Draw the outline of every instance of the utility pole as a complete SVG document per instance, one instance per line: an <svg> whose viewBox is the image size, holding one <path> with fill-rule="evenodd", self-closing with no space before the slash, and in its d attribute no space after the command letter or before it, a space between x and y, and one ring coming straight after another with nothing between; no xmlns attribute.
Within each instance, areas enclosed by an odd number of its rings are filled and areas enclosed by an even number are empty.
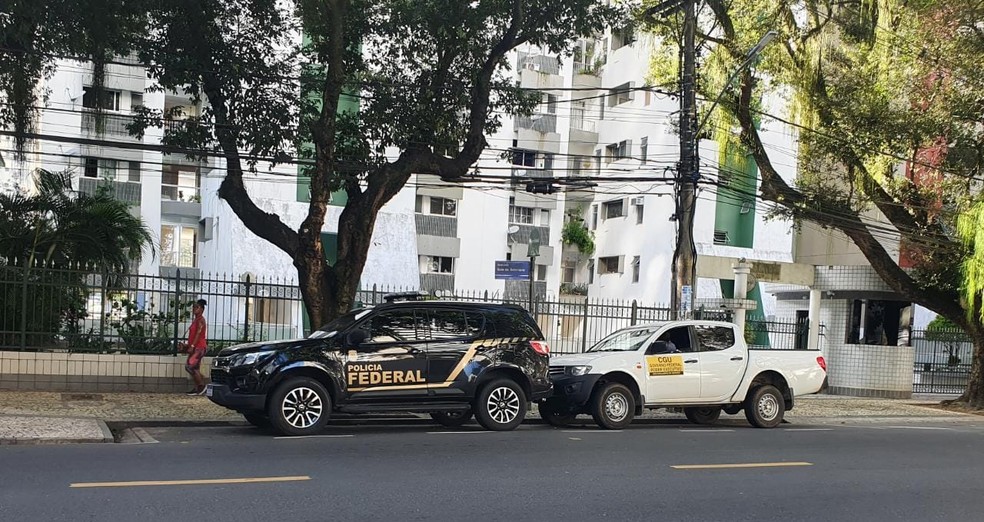
<svg viewBox="0 0 984 522"><path fill-rule="evenodd" d="M696 251L693 233L696 204L696 191L699 169L699 159L697 153L696 67L695 33L696 29L696 0L684 0L682 6L684 10L684 26L681 52L680 85L680 118L679 122L680 154L675 183L675 194L677 233L673 262L671 293L671 304L674 314L685 318L693 309L696 278Z"/></svg>

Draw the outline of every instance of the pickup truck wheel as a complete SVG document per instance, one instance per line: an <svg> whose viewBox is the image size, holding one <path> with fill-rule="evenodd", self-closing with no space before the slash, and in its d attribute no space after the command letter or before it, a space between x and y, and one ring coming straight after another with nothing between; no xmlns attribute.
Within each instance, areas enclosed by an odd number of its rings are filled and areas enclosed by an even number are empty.
<svg viewBox="0 0 984 522"><path fill-rule="evenodd" d="M695 424L700 424L704 425L709 424L713 424L720 416L722 409L721 407L689 407L684 409L684 413L689 421Z"/></svg>
<svg viewBox="0 0 984 522"><path fill-rule="evenodd" d="M785 405L784 398L777 388L771 385L763 385L754 388L746 398L745 408L745 415L750 424L759 428L772 428L780 424L783 419Z"/></svg>
<svg viewBox="0 0 984 522"><path fill-rule="evenodd" d="M474 411L476 419L483 428L494 431L507 431L512 430L519 426L525 418L528 406L524 391L515 381L507 378L500 378L492 381L483 386L475 401Z"/></svg>
<svg viewBox="0 0 984 522"><path fill-rule="evenodd" d="M566 427L576 418L576 414L570 413L562 413L552 406L549 401L544 401L538 404L538 411L541 418L548 424L555 427Z"/></svg>
<svg viewBox="0 0 984 522"><path fill-rule="evenodd" d="M596 392L592 399L591 413L596 423L602 428L615 430L627 427L633 421L635 410L634 397L629 389L620 383L608 383Z"/></svg>
<svg viewBox="0 0 984 522"><path fill-rule="evenodd" d="M459 427L472 419L473 415L472 411L469 408L468 410L431 412L430 415L433 420L445 427Z"/></svg>
<svg viewBox="0 0 984 522"><path fill-rule="evenodd" d="M332 406L330 395L321 383L307 376L289 379L276 388L269 400L268 409L269 418L274 428L284 435L297 436L315 434L322 430L329 416Z"/></svg>
<svg viewBox="0 0 984 522"><path fill-rule="evenodd" d="M272 426L271 422L267 416L263 414L259 413L244 413L243 415L246 421L250 424L256 427L261 428L268 428Z"/></svg>

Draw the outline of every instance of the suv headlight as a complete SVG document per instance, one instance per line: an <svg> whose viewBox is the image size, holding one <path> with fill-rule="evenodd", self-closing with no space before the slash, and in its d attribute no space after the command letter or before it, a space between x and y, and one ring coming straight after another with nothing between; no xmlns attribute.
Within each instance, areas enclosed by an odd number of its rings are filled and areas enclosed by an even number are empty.
<svg viewBox="0 0 984 522"><path fill-rule="evenodd" d="M589 373L592 367L590 366L582 365L580 366L567 366L565 370L565 374L572 376L582 376Z"/></svg>
<svg viewBox="0 0 984 522"><path fill-rule="evenodd" d="M255 364L262 359L274 353L273 349L266 351L253 352L236 356L231 359L229 366L234 367L250 366Z"/></svg>

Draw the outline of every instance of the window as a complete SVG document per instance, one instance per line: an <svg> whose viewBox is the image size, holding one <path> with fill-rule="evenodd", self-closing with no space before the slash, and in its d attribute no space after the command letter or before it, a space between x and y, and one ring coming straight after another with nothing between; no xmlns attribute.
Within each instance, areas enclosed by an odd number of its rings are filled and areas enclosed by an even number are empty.
<svg viewBox="0 0 984 522"><path fill-rule="evenodd" d="M635 40L633 27L624 27L612 32L612 45L611 47L613 51L632 44Z"/></svg>
<svg viewBox="0 0 984 522"><path fill-rule="evenodd" d="M423 261L422 265L423 273L453 274L453 262L454 258L441 256L421 256Z"/></svg>
<svg viewBox="0 0 984 522"><path fill-rule="evenodd" d="M170 164L172 165L165 164L162 169L162 176L161 193L163 198L175 201L182 201L189 202L198 199L199 176L198 169L194 167Z"/></svg>
<svg viewBox="0 0 984 522"><path fill-rule="evenodd" d="M512 152L512 165L528 167L536 167L537 152L536 151L520 149L514 149Z"/></svg>
<svg viewBox="0 0 984 522"><path fill-rule="evenodd" d="M424 197L420 195L417 195L415 199L415 212L418 213L423 213L423 199Z"/></svg>
<svg viewBox="0 0 984 522"><path fill-rule="evenodd" d="M524 224L533 225L533 213L534 209L529 207L520 207L515 205L513 198L510 198L509 215L509 223L520 224Z"/></svg>
<svg viewBox="0 0 984 522"><path fill-rule="evenodd" d="M599 206L596 204L592 206L591 230L596 230L598 225L599 211Z"/></svg>
<svg viewBox="0 0 984 522"><path fill-rule="evenodd" d="M121 95L120 91L108 90L102 90L101 96L97 97L97 93L93 87L83 87L83 107L90 109L102 108L103 110L116 111L120 111L120 99Z"/></svg>
<svg viewBox="0 0 984 522"><path fill-rule="evenodd" d="M456 200L445 198L430 196L430 214L434 215L455 216L456 214Z"/></svg>
<svg viewBox="0 0 984 522"><path fill-rule="evenodd" d="M131 101L130 105L132 111L139 107L143 107L143 94L136 92L132 92L130 96L131 96Z"/></svg>
<svg viewBox="0 0 984 522"><path fill-rule="evenodd" d="M632 262L632 283L638 283L640 278L640 256L634 256Z"/></svg>
<svg viewBox="0 0 984 522"><path fill-rule="evenodd" d="M629 157L630 149L630 140L623 140L619 142L611 144L606 146L606 157L609 162L615 161Z"/></svg>
<svg viewBox="0 0 984 522"><path fill-rule="evenodd" d="M730 244L730 240L729 233L723 230L715 230L714 233L713 240L714 244L720 244L725 245Z"/></svg>
<svg viewBox="0 0 984 522"><path fill-rule="evenodd" d="M429 314L430 334L430 340L448 340L470 338L478 336L484 323L484 317L479 313L472 312L467 314L463 311L431 310Z"/></svg>
<svg viewBox="0 0 984 522"><path fill-rule="evenodd" d="M589 259L588 264L588 283L589 285L594 283L595 263L595 259Z"/></svg>
<svg viewBox="0 0 984 522"><path fill-rule="evenodd" d="M536 276L535 281L546 281L547 277L547 265L538 264L536 267Z"/></svg>
<svg viewBox="0 0 984 522"><path fill-rule="evenodd" d="M540 226L548 227L550 223L550 210L544 209L539 210L539 222Z"/></svg>
<svg viewBox="0 0 984 522"><path fill-rule="evenodd" d="M691 342L689 327L684 326L673 328L666 332L660 335L657 341L663 341L668 343L672 343L671 351L675 350L681 352L694 352Z"/></svg>
<svg viewBox="0 0 984 522"><path fill-rule="evenodd" d="M161 225L161 265L176 267L197 267L197 228L177 225Z"/></svg>
<svg viewBox="0 0 984 522"><path fill-rule="evenodd" d="M84 177L99 178L110 180L116 179L120 165L116 160L87 157L82 161L84 162L83 173ZM132 165L129 161L127 164L128 170L132 169ZM137 161L137 169L139 173L139 164Z"/></svg>
<svg viewBox="0 0 984 522"><path fill-rule="evenodd" d="M128 164L128 180L131 182L141 182L141 163L137 161L129 161Z"/></svg>
<svg viewBox="0 0 984 522"><path fill-rule="evenodd" d="M699 345L700 351L714 351L725 350L735 345L735 334L734 329L729 327L695 326L695 332Z"/></svg>
<svg viewBox="0 0 984 522"><path fill-rule="evenodd" d="M635 206L636 210L636 224L642 224L644 219L644 205L640 204L639 204Z"/></svg>
<svg viewBox="0 0 984 522"><path fill-rule="evenodd" d="M98 159L94 158L84 158L84 177L94 178L98 178Z"/></svg>
<svg viewBox="0 0 984 522"><path fill-rule="evenodd" d="M622 256L609 256L607 257L602 257L598 258L598 273L603 274L622 273Z"/></svg>
<svg viewBox="0 0 984 522"><path fill-rule="evenodd" d="M562 262L562 283L570 284L574 283L576 268L575 262L566 260Z"/></svg>
<svg viewBox="0 0 984 522"><path fill-rule="evenodd" d="M601 173L602 157L602 153L601 149L596 149L595 156L595 173L599 176Z"/></svg>
<svg viewBox="0 0 984 522"><path fill-rule="evenodd" d="M406 310L394 310L382 313L370 319L367 330L369 335L365 342L378 343L415 341L426 338L426 333L422 332L424 325L419 324L415 310L408 309Z"/></svg>
<svg viewBox="0 0 984 522"><path fill-rule="evenodd" d="M520 313L497 312L492 315L491 318L495 326L495 336L501 338L517 337L531 339L537 339L541 338L534 327L525 320Z"/></svg>
<svg viewBox="0 0 984 522"><path fill-rule="evenodd" d="M882 345L897 346L899 342L900 330L911 327L907 324L900 324L903 316L903 310L912 304L908 302L879 300L854 300L851 305L851 313L848 326L848 344Z"/></svg>
<svg viewBox="0 0 984 522"><path fill-rule="evenodd" d="M274 298L250 298L250 321L256 323L262 323L276 325L294 325L293 303L291 300Z"/></svg>
<svg viewBox="0 0 984 522"><path fill-rule="evenodd" d="M624 199L618 199L616 200L610 201L603 203L604 211L603 215L605 219L621 217L625 216L624 207Z"/></svg>
<svg viewBox="0 0 984 522"><path fill-rule="evenodd" d="M609 90L607 98L608 98L608 106L612 107L632 101L633 97L632 84L629 82L618 86Z"/></svg>
<svg viewBox="0 0 984 522"><path fill-rule="evenodd" d="M647 164L648 148L648 136L646 136L641 138L640 143L640 160L642 164Z"/></svg>
<svg viewBox="0 0 984 522"><path fill-rule="evenodd" d="M558 101L558 96L551 94L546 94L544 104L546 105L545 112L549 114L555 114Z"/></svg>

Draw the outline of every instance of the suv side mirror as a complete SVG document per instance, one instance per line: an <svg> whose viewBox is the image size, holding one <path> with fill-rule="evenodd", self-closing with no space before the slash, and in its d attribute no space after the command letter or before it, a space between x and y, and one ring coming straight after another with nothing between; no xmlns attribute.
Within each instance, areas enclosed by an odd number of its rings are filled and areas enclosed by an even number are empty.
<svg viewBox="0 0 984 522"><path fill-rule="evenodd" d="M658 340L652 343L649 347L646 352L647 355L671 353L672 351L669 345L666 341Z"/></svg>
<svg viewBox="0 0 984 522"><path fill-rule="evenodd" d="M367 331L362 329L356 329L346 334L344 343L346 348L357 348L367 340L369 336Z"/></svg>

